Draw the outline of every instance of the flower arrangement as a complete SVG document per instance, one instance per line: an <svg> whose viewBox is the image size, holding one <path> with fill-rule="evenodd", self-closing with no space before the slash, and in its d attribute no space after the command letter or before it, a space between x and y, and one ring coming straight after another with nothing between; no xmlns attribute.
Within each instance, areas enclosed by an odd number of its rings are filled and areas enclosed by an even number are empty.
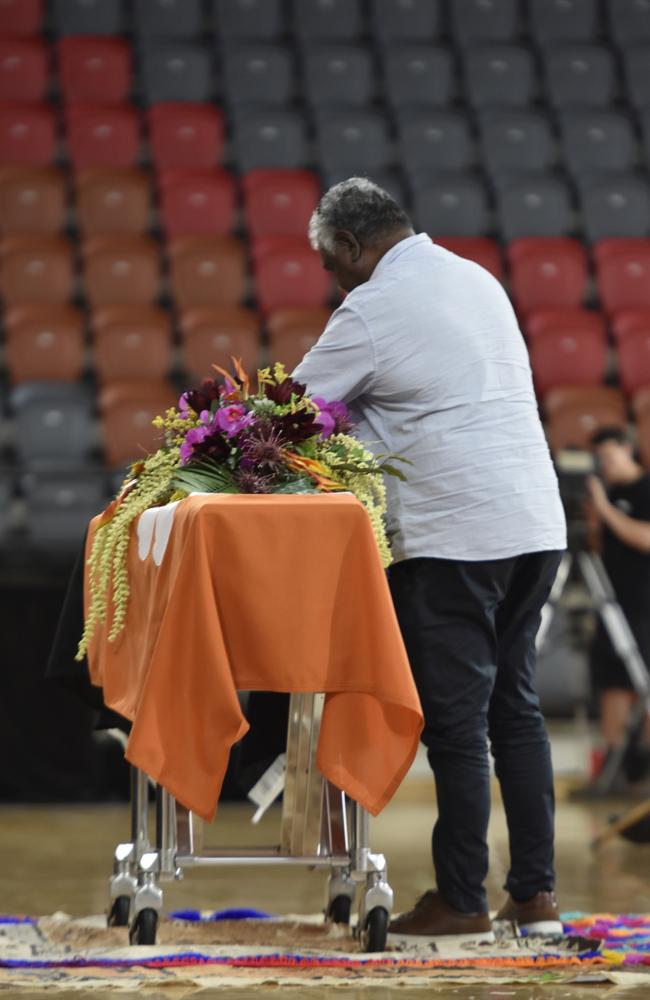
<svg viewBox="0 0 650 1000"><path fill-rule="evenodd" d="M215 366L222 379L206 379L200 387L183 392L177 405L153 421L163 434L162 448L132 466L118 494L99 519L88 561L90 602L77 659L83 658L97 625L104 622L112 605L109 640L114 641L124 627L129 596L127 558L131 525L146 509L181 499L193 492L260 494L303 494L340 491L352 492L367 509L384 566L390 565L391 557L383 520L386 508L383 472L404 478L401 472L371 452L351 435L352 423L345 404L307 396L306 387L289 377L281 364L258 371L258 387L254 393L240 361L234 360L233 375Z"/></svg>

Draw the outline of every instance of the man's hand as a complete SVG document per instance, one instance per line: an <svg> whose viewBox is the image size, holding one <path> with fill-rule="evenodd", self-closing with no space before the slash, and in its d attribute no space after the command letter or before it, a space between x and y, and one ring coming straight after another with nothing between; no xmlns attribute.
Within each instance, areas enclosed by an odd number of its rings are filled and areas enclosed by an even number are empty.
<svg viewBox="0 0 650 1000"><path fill-rule="evenodd" d="M592 507L596 514L602 519L612 506L609 500L604 486L601 480L595 475L590 475L587 480L587 488Z"/></svg>

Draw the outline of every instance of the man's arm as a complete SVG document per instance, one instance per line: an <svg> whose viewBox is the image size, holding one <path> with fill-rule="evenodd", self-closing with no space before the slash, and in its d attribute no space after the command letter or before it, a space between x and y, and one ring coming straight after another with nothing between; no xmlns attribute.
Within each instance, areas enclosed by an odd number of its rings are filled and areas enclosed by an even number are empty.
<svg viewBox="0 0 650 1000"><path fill-rule="evenodd" d="M340 400L344 402L350 402L363 393L369 385L375 370L375 360L372 342L365 323L355 310L343 304L333 315L318 341L294 371L292 376L298 381L307 384L308 392L312 395L322 397L329 401Z"/></svg>
<svg viewBox="0 0 650 1000"><path fill-rule="evenodd" d="M607 525L620 541L626 545L643 553L650 554L650 522L630 517L621 511L609 501L605 490L600 480L591 476L588 484L592 502L602 522Z"/></svg>

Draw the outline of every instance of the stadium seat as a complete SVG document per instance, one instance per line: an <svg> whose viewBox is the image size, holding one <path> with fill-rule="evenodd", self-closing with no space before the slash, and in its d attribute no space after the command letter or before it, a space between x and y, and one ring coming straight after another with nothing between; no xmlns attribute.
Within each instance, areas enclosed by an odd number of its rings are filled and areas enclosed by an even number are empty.
<svg viewBox="0 0 650 1000"><path fill-rule="evenodd" d="M361 0L292 0L291 9L293 27L298 37L308 41L327 40L353 40L362 33L363 24Z"/></svg>
<svg viewBox="0 0 650 1000"><path fill-rule="evenodd" d="M257 241L253 254L253 262L257 303L261 311L267 314L279 308L294 307L324 306L330 299L332 291L331 275L323 269L319 256L310 246L305 237L266 237Z"/></svg>
<svg viewBox="0 0 650 1000"><path fill-rule="evenodd" d="M284 7L282 0L211 0L214 24L218 36L229 43L234 40L273 40L283 35L285 30Z"/></svg>
<svg viewBox="0 0 650 1000"><path fill-rule="evenodd" d="M519 5L516 0L454 0L449 6L452 34L457 41L464 45L475 42L498 42L509 41L517 35L519 26Z"/></svg>
<svg viewBox="0 0 650 1000"><path fill-rule="evenodd" d="M650 187L644 177L633 174L612 174L600 174L586 175L580 178L579 191L584 233L590 243L614 237L633 238L650 236Z"/></svg>
<svg viewBox="0 0 650 1000"><path fill-rule="evenodd" d="M277 310L269 316L267 324L270 358L272 362L278 361L285 365L287 372L292 371L316 342L324 330L331 314L330 309L316 307L310 309L298 308Z"/></svg>
<svg viewBox="0 0 650 1000"><path fill-rule="evenodd" d="M607 0L607 9L609 26L616 42L620 45L624 45L640 41L650 41L650 6L643 0Z"/></svg>
<svg viewBox="0 0 650 1000"><path fill-rule="evenodd" d="M619 380L623 391L630 397L639 390L650 386L650 329L644 332L630 332L618 342L617 351Z"/></svg>
<svg viewBox="0 0 650 1000"><path fill-rule="evenodd" d="M632 123L629 117L617 112L594 109L574 110L564 111L561 117L562 142L567 165L573 174L578 174L601 170L622 171L630 169L634 164L636 157L636 143Z"/></svg>
<svg viewBox="0 0 650 1000"><path fill-rule="evenodd" d="M637 420L644 423L647 431L650 432L650 427L648 424L647 419L650 414L650 386L639 390L633 395L631 402L632 409ZM646 454L650 454L650 433L648 433L648 441L646 450Z"/></svg>
<svg viewBox="0 0 650 1000"><path fill-rule="evenodd" d="M43 26L44 0L0 0L0 36L31 36L40 34Z"/></svg>
<svg viewBox="0 0 650 1000"><path fill-rule="evenodd" d="M619 390L607 387L562 387L551 390L544 399L544 409L547 418L546 431L551 450L554 454L563 449L569 448L588 449L593 435L600 427L609 426L625 427L627 422L625 397Z"/></svg>
<svg viewBox="0 0 650 1000"><path fill-rule="evenodd" d="M78 226L86 236L125 233L143 233L149 228L150 214L150 185L147 175L136 168L90 168L79 172L76 178L76 205Z"/></svg>
<svg viewBox="0 0 650 1000"><path fill-rule="evenodd" d="M430 111L433 106L446 106L452 102L456 87L452 55L447 48L412 43L407 45L397 45L387 48L383 55L383 78L388 102L397 109L418 107Z"/></svg>
<svg viewBox="0 0 650 1000"><path fill-rule="evenodd" d="M226 234L232 231L235 222L236 200L236 189L233 175L220 168L190 170L161 170L158 175L158 186L160 201L161 226L167 238L195 234Z"/></svg>
<svg viewBox="0 0 650 1000"><path fill-rule="evenodd" d="M257 169L291 169L304 167L310 160L305 122L301 114L292 111L271 109L242 112L235 118L233 132L233 156L240 171L247 171Z"/></svg>
<svg viewBox="0 0 650 1000"><path fill-rule="evenodd" d="M650 308L644 309L623 309L615 313L612 318L611 326L614 339L616 342L620 342L630 335L644 334L650 336Z"/></svg>
<svg viewBox="0 0 650 1000"><path fill-rule="evenodd" d="M10 404L15 424L15 436L14 445L19 461L26 463L37 463L41 465L60 466L64 463L82 464L97 442L92 417L92 399L86 387L78 383L44 381L21 383L13 388L10 395Z"/></svg>
<svg viewBox="0 0 650 1000"><path fill-rule="evenodd" d="M141 66L141 78L143 98L146 104L150 105L162 102L208 102L213 98L214 86L211 52L209 48L201 45L179 41L169 40L165 41L147 41L143 47Z"/></svg>
<svg viewBox="0 0 650 1000"><path fill-rule="evenodd" d="M638 44L628 48L624 54L624 63L627 92L631 103L638 109L647 109L650 104L650 82L648 68L650 60L650 39L643 45Z"/></svg>
<svg viewBox="0 0 650 1000"><path fill-rule="evenodd" d="M50 556L68 557L80 551L89 520L103 510L106 504L106 480L103 470L66 468L47 471L33 470L21 476L21 486L26 508L25 525L28 545Z"/></svg>
<svg viewBox="0 0 650 1000"><path fill-rule="evenodd" d="M545 92L549 101L558 108L565 108L574 105L605 107L614 101L616 82L614 64L612 53L604 46L572 43L565 43L552 46L546 51L544 60Z"/></svg>
<svg viewBox="0 0 650 1000"><path fill-rule="evenodd" d="M4 165L14 164L27 165L47 165L54 159L56 132L54 113L47 104L23 104L5 103L0 105L0 162Z"/></svg>
<svg viewBox="0 0 650 1000"><path fill-rule="evenodd" d="M171 288L177 307L236 305L243 300L246 289L246 277L244 247L240 241L231 236L198 236L177 237L168 243Z"/></svg>
<svg viewBox="0 0 650 1000"><path fill-rule="evenodd" d="M243 175L242 180L246 226L252 238L271 235L305 235L312 214L318 203L320 194L320 186L316 175L307 171L272 171L256 170Z"/></svg>
<svg viewBox="0 0 650 1000"><path fill-rule="evenodd" d="M486 269L498 280L503 283L505 276L503 261L500 245L494 240L484 237L444 237L436 238L435 242L455 254L473 261Z"/></svg>
<svg viewBox="0 0 650 1000"><path fill-rule="evenodd" d="M52 0L52 17L54 33L58 35L119 35L124 28L124 15L123 0Z"/></svg>
<svg viewBox="0 0 650 1000"><path fill-rule="evenodd" d="M562 41L581 42L589 42L597 35L599 27L599 12L597 0L529 0L528 7L531 35L539 45Z"/></svg>
<svg viewBox="0 0 650 1000"><path fill-rule="evenodd" d="M154 451L161 446L161 431L153 426L152 422L155 417L163 413L176 402L177 394L169 382L152 379L148 380L117 382L106 385L99 394L100 423L106 464L112 468L121 467Z"/></svg>
<svg viewBox="0 0 650 1000"><path fill-rule="evenodd" d="M171 320L168 313L154 306L143 305L111 306L96 309L92 315L92 325L94 349L94 368L100 383L132 379L163 379L169 374L172 364Z"/></svg>
<svg viewBox="0 0 650 1000"><path fill-rule="evenodd" d="M69 36L60 40L57 46L61 95L65 101L89 104L118 104L128 99L132 83L131 50L122 38L74 36Z"/></svg>
<svg viewBox="0 0 650 1000"><path fill-rule="evenodd" d="M607 338L607 328L604 315L597 311L574 306L558 308L541 308L531 312L525 317L525 331L528 341L533 342L538 339L544 338L547 334L559 334L570 336L575 334L588 336L593 340L605 343Z"/></svg>
<svg viewBox="0 0 650 1000"><path fill-rule="evenodd" d="M70 244L60 237L44 234L7 235L0 243L0 291L6 305L39 304L61 304L67 302L73 291L73 262Z"/></svg>
<svg viewBox="0 0 650 1000"><path fill-rule="evenodd" d="M620 310L635 309L650 309L650 240L605 240L597 244L594 249L598 294L604 309L611 315Z"/></svg>
<svg viewBox="0 0 650 1000"><path fill-rule="evenodd" d="M46 94L49 72L47 48L41 40L8 37L0 35L0 101L15 101L34 102L42 100ZM4 15L0 6L0 18Z"/></svg>
<svg viewBox="0 0 650 1000"><path fill-rule="evenodd" d="M571 196L567 183L561 178L552 174L531 172L526 177L506 176L500 177L497 189L497 206L500 230L503 238L508 242L523 237L546 237L564 235L572 230L573 224Z"/></svg>
<svg viewBox="0 0 650 1000"><path fill-rule="evenodd" d="M375 78L373 61L366 47L330 43L311 46L304 51L302 60L304 95L308 102L316 108L327 107L362 107L371 103L375 95Z"/></svg>
<svg viewBox="0 0 650 1000"><path fill-rule="evenodd" d="M473 165L475 158L474 143L466 117L456 112L433 109L429 111L405 111L398 116L398 143L400 163L410 178L427 177L433 172L446 171L462 171ZM423 186L416 180L412 180L413 186Z"/></svg>
<svg viewBox="0 0 650 1000"><path fill-rule="evenodd" d="M401 42L411 42L426 43L437 37L440 31L442 18L441 0L370 0L371 29L376 39L382 44L391 45Z"/></svg>
<svg viewBox="0 0 650 1000"><path fill-rule="evenodd" d="M551 166L555 156L555 142L548 119L540 113L526 110L512 109L488 109L479 116L479 130L483 155L482 160L486 165L489 172L543 170Z"/></svg>
<svg viewBox="0 0 650 1000"><path fill-rule="evenodd" d="M542 398L549 390L562 386L596 386L602 383L605 375L607 362L607 345L602 329L598 332L577 326L570 330L560 327L556 329L548 328L543 336L537 336L531 342L529 347L531 364L537 393Z"/></svg>
<svg viewBox="0 0 650 1000"><path fill-rule="evenodd" d="M84 327L82 313L70 306L49 305L16 305L5 312L5 359L10 379L14 384L19 382L57 380L73 382L80 378L84 367Z"/></svg>
<svg viewBox="0 0 650 1000"><path fill-rule="evenodd" d="M548 237L544 238L516 239L507 248L510 273L510 291L517 309L527 315L536 309L579 307L587 294L588 267L586 254L582 245L576 240Z"/></svg>
<svg viewBox="0 0 650 1000"><path fill-rule="evenodd" d="M188 375L197 380L201 380L214 374L213 363L229 370L232 356L241 358L244 369L251 375L258 369L260 358L260 323L256 312L237 306L213 306L181 310L179 320L182 342L182 364Z"/></svg>
<svg viewBox="0 0 650 1000"><path fill-rule="evenodd" d="M197 168L212 167L222 160L225 137L223 113L210 105L170 102L155 105L148 110L147 119L152 160L157 168Z"/></svg>
<svg viewBox="0 0 650 1000"><path fill-rule="evenodd" d="M201 34L203 27L203 17L202 0L135 0L130 5L133 9L133 21L136 32L144 39L152 37L165 37L173 39L191 39Z"/></svg>
<svg viewBox="0 0 650 1000"><path fill-rule="evenodd" d="M55 168L48 167L0 166L0 234L35 233L55 233L63 227L66 205L65 181L62 173Z"/></svg>
<svg viewBox="0 0 650 1000"><path fill-rule="evenodd" d="M650 469L650 418L649 413L645 412L637 418L637 441L639 454L641 463L646 470Z"/></svg>
<svg viewBox="0 0 650 1000"><path fill-rule="evenodd" d="M150 238L139 235L110 235L92 236L85 240L82 247L86 298L93 308L108 305L152 304L158 297L160 285L159 262L157 246Z"/></svg>
<svg viewBox="0 0 650 1000"><path fill-rule="evenodd" d="M463 61L465 85L468 100L474 107L481 108L492 106L525 106L532 102L537 86L534 65L531 53L523 46L503 44L485 44L468 48L463 55Z"/></svg>
<svg viewBox="0 0 650 1000"><path fill-rule="evenodd" d="M403 176L400 171L393 169L383 169L381 170L364 170L359 172L360 176L365 177L388 192L395 201L403 207L407 207L409 202ZM350 178L351 174L351 169L340 168L321 172L324 190Z"/></svg>
<svg viewBox="0 0 650 1000"><path fill-rule="evenodd" d="M130 105L95 105L69 104L66 109L66 128L70 161L76 171L89 167L126 167L136 165L140 150L140 130L138 114Z"/></svg>
<svg viewBox="0 0 650 1000"><path fill-rule="evenodd" d="M291 103L294 91L294 75L293 54L287 46L259 43L229 45L224 51L223 64L223 77L226 99L230 105L272 105L283 106Z"/></svg>
<svg viewBox="0 0 650 1000"><path fill-rule="evenodd" d="M14 522L12 508L12 503L15 490L15 486L13 474L8 469L3 469L0 479L0 546L4 543L10 535L14 526Z"/></svg>
<svg viewBox="0 0 650 1000"><path fill-rule="evenodd" d="M385 169L391 164L392 153L387 124L383 116L375 112L352 111L346 112L333 112L322 112L317 118L317 131L316 140L319 163L323 171L344 171L349 175Z"/></svg>
<svg viewBox="0 0 650 1000"><path fill-rule="evenodd" d="M417 226L434 238L452 236L482 236L490 229L490 215L487 195L484 185L480 179L470 174L458 174L450 173L427 177L430 186L417 187L413 192L413 203L414 215Z"/></svg>

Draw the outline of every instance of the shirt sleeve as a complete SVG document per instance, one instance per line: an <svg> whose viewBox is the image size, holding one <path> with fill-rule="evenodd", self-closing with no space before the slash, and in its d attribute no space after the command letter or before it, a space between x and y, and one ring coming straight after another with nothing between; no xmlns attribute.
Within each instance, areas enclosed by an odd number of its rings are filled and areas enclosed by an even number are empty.
<svg viewBox="0 0 650 1000"><path fill-rule="evenodd" d="M352 401L368 389L375 371L375 360L373 346L367 326L359 314L353 309L343 304L332 316L322 335L292 374L298 382L306 383L309 394L331 400Z"/></svg>

